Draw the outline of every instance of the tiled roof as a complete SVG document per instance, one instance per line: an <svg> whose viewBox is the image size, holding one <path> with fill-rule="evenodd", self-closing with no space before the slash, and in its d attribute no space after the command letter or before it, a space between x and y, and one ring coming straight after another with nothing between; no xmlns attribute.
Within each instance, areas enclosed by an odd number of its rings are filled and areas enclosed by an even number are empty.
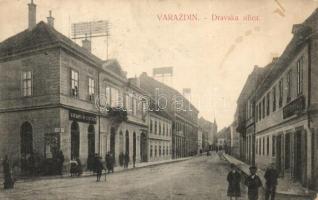
<svg viewBox="0 0 318 200"><path fill-rule="evenodd" d="M102 60L95 56L94 55L78 45L70 39L54 29L54 28L41 21L31 30L27 29L5 40L0 43L0 59L20 53L25 52L39 48L44 47L55 44L65 45L70 48L76 51L92 61L96 64L101 66Z"/></svg>

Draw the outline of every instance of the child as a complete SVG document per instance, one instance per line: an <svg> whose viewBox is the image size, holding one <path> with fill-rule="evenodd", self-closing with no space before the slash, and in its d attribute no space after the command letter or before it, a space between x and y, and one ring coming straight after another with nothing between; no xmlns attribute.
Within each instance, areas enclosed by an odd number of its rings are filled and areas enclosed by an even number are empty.
<svg viewBox="0 0 318 200"><path fill-rule="evenodd" d="M231 171L228 173L227 180L229 184L228 186L228 190L227 194L230 198L230 200L232 200L232 196L236 200L241 196L240 187L241 175L237 170L235 165L233 164L231 164Z"/></svg>
<svg viewBox="0 0 318 200"><path fill-rule="evenodd" d="M245 184L248 188L248 199L251 200L258 200L258 190L262 185L260 178L256 175L257 168L254 166L249 167L251 175L246 178L245 183Z"/></svg>

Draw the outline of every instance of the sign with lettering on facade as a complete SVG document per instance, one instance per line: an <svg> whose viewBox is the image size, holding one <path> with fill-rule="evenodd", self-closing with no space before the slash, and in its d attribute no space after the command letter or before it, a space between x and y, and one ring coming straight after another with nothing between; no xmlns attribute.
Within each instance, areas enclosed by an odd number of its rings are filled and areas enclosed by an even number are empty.
<svg viewBox="0 0 318 200"><path fill-rule="evenodd" d="M83 122L87 123L96 124L97 119L96 115L89 113L84 112L75 110L69 110L69 119L72 120Z"/></svg>

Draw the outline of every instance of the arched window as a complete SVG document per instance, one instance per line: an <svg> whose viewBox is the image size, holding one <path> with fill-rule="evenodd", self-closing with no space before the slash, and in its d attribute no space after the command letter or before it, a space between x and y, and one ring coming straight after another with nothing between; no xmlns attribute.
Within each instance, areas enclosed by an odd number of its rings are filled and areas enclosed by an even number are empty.
<svg viewBox="0 0 318 200"><path fill-rule="evenodd" d="M21 157L21 169L24 173L27 169L28 171L28 165L27 160L33 153L33 132L31 124L28 122L26 122L22 124L20 132L20 137L21 141L20 145Z"/></svg>
<svg viewBox="0 0 318 200"><path fill-rule="evenodd" d="M79 158L80 139L80 132L78 123L74 121L73 123L72 121L71 128L71 159Z"/></svg>

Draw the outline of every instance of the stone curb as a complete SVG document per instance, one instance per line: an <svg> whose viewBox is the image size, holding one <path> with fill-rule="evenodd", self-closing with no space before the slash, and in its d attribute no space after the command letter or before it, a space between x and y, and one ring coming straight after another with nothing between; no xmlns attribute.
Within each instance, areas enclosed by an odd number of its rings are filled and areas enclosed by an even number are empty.
<svg viewBox="0 0 318 200"><path fill-rule="evenodd" d="M73 179L77 178L86 177L95 176L97 175L89 172L83 172L83 173L81 176L77 177L78 176L72 177L71 178L70 174L50 176L46 176L31 178L25 178L19 179L15 182L18 183L31 182L35 181L46 180L58 179L75 178ZM186 161L192 158L193 157L188 157L186 158L170 160L166 162L154 162L148 165L138 166L137 165L134 169L131 165L131 167L126 169L122 168L117 171L116 172L116 167L114 173L119 173L124 172L141 169L143 168L150 167L158 166L166 164L170 164L179 162ZM104 172L102 176L105 174ZM108 175L110 175L109 173Z"/></svg>
<svg viewBox="0 0 318 200"><path fill-rule="evenodd" d="M313 200L315 199L315 195L317 195L313 192L309 192L308 194L294 194L286 192L280 191L276 191L276 195L278 196L279 195L283 195L285 197L296 198L294 197L301 198L307 198L305 199L309 198ZM235 163L231 162L228 158L229 155L227 155L225 156L224 154L222 155L225 160L229 163L234 164L238 167L241 172L242 172L247 176L248 176L248 172L247 174L243 169L242 170L240 166ZM262 189L265 190L264 186L262 186Z"/></svg>

